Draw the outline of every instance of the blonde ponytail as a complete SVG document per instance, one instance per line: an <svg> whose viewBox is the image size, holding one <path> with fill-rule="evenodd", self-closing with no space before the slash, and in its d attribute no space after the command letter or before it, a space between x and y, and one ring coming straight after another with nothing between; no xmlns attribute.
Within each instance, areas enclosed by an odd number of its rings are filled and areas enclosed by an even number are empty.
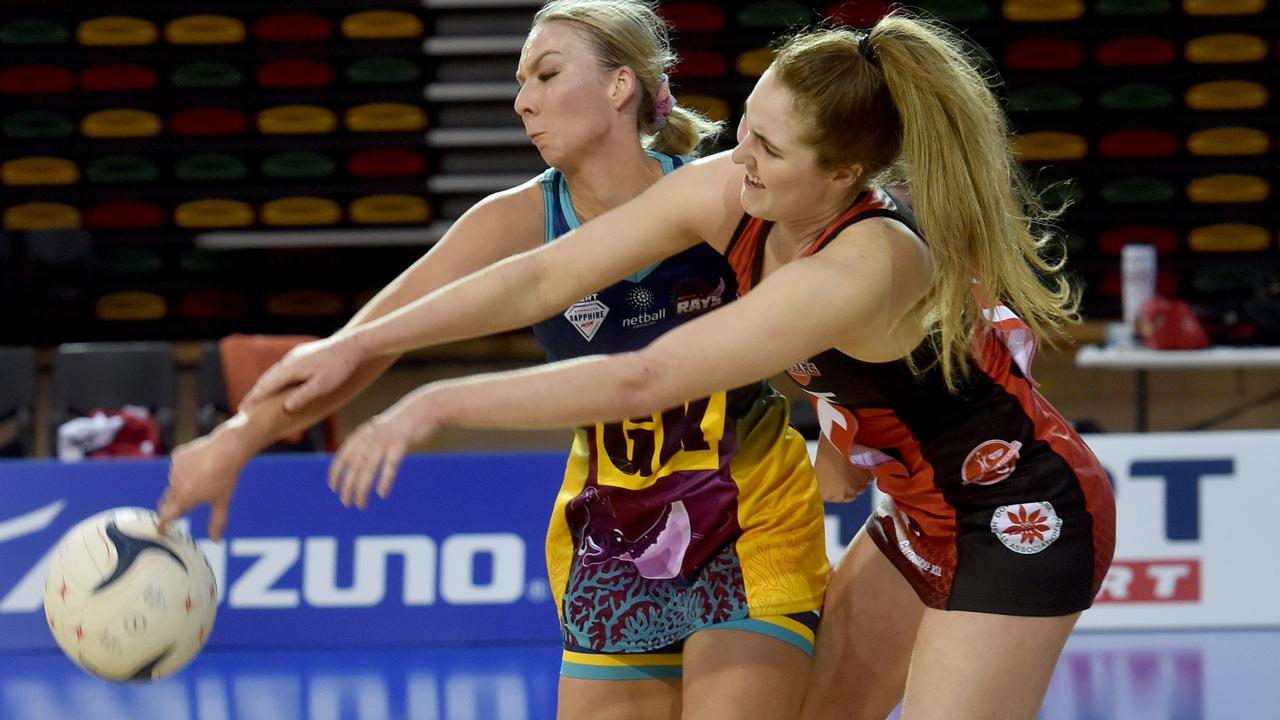
<svg viewBox="0 0 1280 720"><path fill-rule="evenodd" d="M1046 210L1030 187L1012 151L1006 118L996 99L958 37L942 25L914 18L898 10L881 19L867 34L849 29L821 29L787 40L774 63L782 79L813 120L810 139L823 166L862 163L869 174L901 172L909 181L916 221L931 252L934 267L931 285L918 306L948 386L954 390L970 368L967 361L975 336L991 330L973 291L975 281L984 296L1004 303L1021 316L1039 338L1053 342L1065 322L1078 320L1078 295L1061 274L1064 261L1048 231L1056 214ZM815 74L838 64L844 71L823 76Z"/></svg>

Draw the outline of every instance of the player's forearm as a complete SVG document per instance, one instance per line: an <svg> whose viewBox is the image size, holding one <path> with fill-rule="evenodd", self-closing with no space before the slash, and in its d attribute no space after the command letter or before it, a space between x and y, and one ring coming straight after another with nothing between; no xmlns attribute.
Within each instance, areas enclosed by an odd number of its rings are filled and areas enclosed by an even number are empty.
<svg viewBox="0 0 1280 720"><path fill-rule="evenodd" d="M285 392L243 404L235 415L220 426L216 432L226 434L226 440L247 457L256 454L279 440L307 429L340 409L361 392L395 362L397 356L392 355L374 358L363 362L346 382L330 393L293 412L287 412L284 407Z"/></svg>
<svg viewBox="0 0 1280 720"><path fill-rule="evenodd" d="M548 296L540 262L525 253L500 262L449 284L381 318L343 332L359 348L362 357L369 358L387 354L401 354L410 350L522 328L544 319L556 311L557 298ZM564 307L572 302L571 294L562 288L556 294L570 298L562 301Z"/></svg>

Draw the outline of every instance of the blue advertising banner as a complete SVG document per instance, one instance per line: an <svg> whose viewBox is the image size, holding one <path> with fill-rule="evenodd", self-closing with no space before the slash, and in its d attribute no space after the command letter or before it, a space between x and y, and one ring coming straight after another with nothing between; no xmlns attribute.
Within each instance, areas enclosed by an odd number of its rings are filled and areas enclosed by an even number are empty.
<svg viewBox="0 0 1280 720"><path fill-rule="evenodd" d="M329 456L263 456L248 464L234 499L224 543L207 540L207 508L192 514L189 527L210 560L218 581L221 602L209 646L303 646L556 641L559 633L544 563L544 538L550 509L563 472L563 453L528 453L504 455L418 455L406 459L389 500L372 499L368 510L345 509L325 485ZM49 555L63 534L78 521L103 510L123 506L154 507L167 481L167 460L105 461L65 464L52 461L0 461L0 651L54 647L41 609ZM870 493L852 504L831 507L826 535L831 551L836 554L862 523L870 507Z"/></svg>

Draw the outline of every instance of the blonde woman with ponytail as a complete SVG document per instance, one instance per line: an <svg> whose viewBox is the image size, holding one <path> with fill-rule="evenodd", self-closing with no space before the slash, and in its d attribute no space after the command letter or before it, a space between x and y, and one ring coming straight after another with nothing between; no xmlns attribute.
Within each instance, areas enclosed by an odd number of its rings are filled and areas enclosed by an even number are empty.
<svg viewBox="0 0 1280 720"><path fill-rule="evenodd" d="M556 314L592 289L691 248L711 246L732 262L741 299L673 329L642 349L613 356L584 357L531 370L435 383L419 389L357 430L333 459L330 481L344 493L390 492L401 455L443 427L554 427L641 416L786 370L812 395L822 429L816 473L824 498L849 500L874 479L886 498L848 548L829 583L813 674L801 718L883 718L902 699L905 719L1034 718L1061 650L1081 612L1090 606L1112 559L1115 505L1105 471L1070 425L1040 395L1029 371L1035 344L1075 318L1075 298L1047 251L1046 216L1021 181L1001 109L955 34L897 11L866 31L826 28L787 39L748 99L735 150L694 163L556 242L485 270L379 320L293 354L262 378L257 393L285 392L296 406L341 385L350 367L391 352L509 329ZM889 176L906 180L916 213L899 206L878 184ZM794 489L779 486L769 494L769 506L788 513Z"/></svg>
<svg viewBox="0 0 1280 720"><path fill-rule="evenodd" d="M800 709L811 667L814 635L829 569L822 532L823 510L803 438L788 426L788 401L758 379L731 390L717 388L683 407L611 423L584 423L577 430L547 535L547 563L564 639L558 716L567 719L751 718L790 720ZM549 170L525 183L485 199L459 219L434 248L371 301L338 336L355 331L472 272L524 251L558 245L560 236L628 201L690 160L687 155L721 127L678 104L668 76L677 61L653 4L632 0L553 0L538 11L515 73L521 87L513 105ZM717 250L702 244L586 289L534 323L534 333L551 360L638 349L667 331L736 299L735 270ZM366 386L400 354L392 351L344 367L345 379L316 398L286 406L278 393L258 392L222 428L175 451L160 518L167 523L200 501L212 504L210 535L220 537L241 467L273 440L334 411ZM536 299L512 295L488 310L500 316ZM343 504L365 507L367 494L341 493ZM576 261L570 259L556 273L573 274Z"/></svg>

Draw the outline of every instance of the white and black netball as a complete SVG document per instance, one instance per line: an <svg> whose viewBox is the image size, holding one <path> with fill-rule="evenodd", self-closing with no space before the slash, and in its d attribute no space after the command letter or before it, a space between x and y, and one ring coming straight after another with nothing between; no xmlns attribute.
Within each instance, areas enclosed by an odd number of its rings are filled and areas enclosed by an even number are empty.
<svg viewBox="0 0 1280 720"><path fill-rule="evenodd" d="M175 529L159 534L156 513L143 508L125 507L101 512L77 524L58 542L45 585L44 607L49 626L58 645L72 661L92 674L112 681L151 680L170 675L185 666L203 647L212 629L217 606L217 587L209 562L188 534Z"/></svg>

